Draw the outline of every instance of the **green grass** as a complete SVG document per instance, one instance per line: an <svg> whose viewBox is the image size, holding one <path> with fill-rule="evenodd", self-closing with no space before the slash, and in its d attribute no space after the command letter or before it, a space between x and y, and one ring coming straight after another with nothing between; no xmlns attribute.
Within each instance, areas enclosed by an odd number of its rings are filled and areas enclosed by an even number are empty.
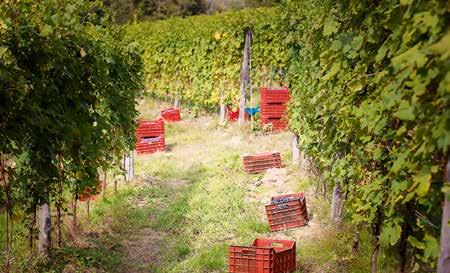
<svg viewBox="0 0 450 273"><path fill-rule="evenodd" d="M258 135L242 132L233 126L226 126L218 130L215 120L202 117L195 121L186 116L187 121L166 125L166 141L172 147L169 152L137 157L135 166L137 178L131 185L121 185L117 193L108 192L105 199L100 198L91 204L91 213L88 220L84 203L79 206L80 221L85 233L79 236L85 244L70 244L54 253L55 258L49 266L32 268L33 263L28 263L28 269L15 272L36 272L60 273L68 266L75 266L81 272L90 272L115 273L124 272L124 264L127 259L122 241L132 238L139 240L139 230L150 229L166 234L158 259L153 264L143 263L136 272L161 273L203 273L207 272L222 273L228 272L227 258L229 244L250 244L255 237L269 236L269 228L264 213L265 195L273 194L273 186L256 184L265 174L249 175L242 171L242 154L263 151L279 150L287 167L288 183L294 191L312 192L315 186L314 180L300 173L296 167L290 166L289 144L290 137L289 133ZM307 199L308 207L316 222L320 222L324 227L318 238L303 236L296 230L282 232L278 235L297 239L297 259L300 266L299 273L339 272L338 268L342 266L343 272L356 273L367 272L370 264L371 238L367 228L362 231L360 240L361 250L357 256L351 254L352 230L345 225L342 231L336 231L328 222L329 200L309 195ZM26 253L25 226L16 224L16 254L23 261ZM382 252L380 259L380 273L394 273L392 255ZM0 220L0 242L4 241L3 216ZM155 114L147 111L149 117Z"/></svg>

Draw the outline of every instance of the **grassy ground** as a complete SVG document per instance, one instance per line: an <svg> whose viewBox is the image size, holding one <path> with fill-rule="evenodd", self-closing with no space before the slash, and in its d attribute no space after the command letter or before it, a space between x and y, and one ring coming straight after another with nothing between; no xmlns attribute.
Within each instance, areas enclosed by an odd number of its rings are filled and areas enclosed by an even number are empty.
<svg viewBox="0 0 450 273"><path fill-rule="evenodd" d="M290 136L287 132L265 135L258 133L249 133L248 129L240 131L235 125L220 126L215 118L203 116L195 119L184 113L182 122L166 124L166 136L167 152L136 157L136 179L128 185L121 183L116 194L109 188L105 198L100 198L91 204L91 214L87 217L84 203L79 207L82 226L80 232L67 231L67 247L57 250L50 266L42 267L33 271L28 267L27 272L49 272L172 273L228 272L228 245L233 244L249 245L256 237L295 239L297 243L298 272L347 272L358 273L369 272L370 254L370 235L363 230L361 238L361 253L355 257L351 252L352 230L344 226L343 232L336 232L335 228L327 223L328 201L314 194L312 180L296 166L290 165ZM306 227L275 233L269 233L264 207L272 196L304 190L312 222ZM285 168L272 170L262 174L250 175L242 172L242 154L274 150L280 151ZM158 115L152 102L144 102L142 114L144 118L153 118ZM391 261L384 253L381 258L381 273L395 272L390 266Z"/></svg>

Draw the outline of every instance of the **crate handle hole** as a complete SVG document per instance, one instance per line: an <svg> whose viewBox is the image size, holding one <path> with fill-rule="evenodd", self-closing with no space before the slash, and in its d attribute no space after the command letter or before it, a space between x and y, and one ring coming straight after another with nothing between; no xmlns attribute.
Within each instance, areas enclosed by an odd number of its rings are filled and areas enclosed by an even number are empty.
<svg viewBox="0 0 450 273"><path fill-rule="evenodd" d="M242 252L243 255L250 256L255 256L255 250L251 249L243 249Z"/></svg>
<svg viewBox="0 0 450 273"><path fill-rule="evenodd" d="M271 243L271 247L282 248L285 246L281 243L273 242Z"/></svg>

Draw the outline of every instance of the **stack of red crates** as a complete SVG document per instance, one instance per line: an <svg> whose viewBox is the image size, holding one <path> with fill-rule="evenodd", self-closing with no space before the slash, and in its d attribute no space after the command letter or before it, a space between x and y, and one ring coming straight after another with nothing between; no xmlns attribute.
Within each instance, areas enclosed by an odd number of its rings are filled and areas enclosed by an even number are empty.
<svg viewBox="0 0 450 273"><path fill-rule="evenodd" d="M261 239L256 238L251 246L239 246L231 245L229 249L229 273L288 273L296 271L296 242L289 240Z"/></svg>
<svg viewBox="0 0 450 273"><path fill-rule="evenodd" d="M173 121L171 122L181 121L180 110L176 108L170 108L161 111L161 115L165 121Z"/></svg>
<svg viewBox="0 0 450 273"><path fill-rule="evenodd" d="M145 121L143 120L138 122L137 137L136 150L138 154L153 153L157 151L165 151L165 144L164 125L164 121L161 117L160 119L153 121Z"/></svg>
<svg viewBox="0 0 450 273"><path fill-rule="evenodd" d="M271 168L281 168L281 157L279 152L267 152L263 153L249 155L244 155L243 158L244 171L248 173L258 173Z"/></svg>
<svg viewBox="0 0 450 273"><path fill-rule="evenodd" d="M287 119L286 115L287 111L287 104L289 100L290 96L289 91L287 87L285 87L278 89L269 88L265 87L260 87L261 103L261 125L272 124L274 130L283 130L287 128Z"/></svg>
<svg viewBox="0 0 450 273"><path fill-rule="evenodd" d="M277 196L271 198L271 204L265 206L271 232L272 231L276 231L305 226L308 222L308 216L305 197L303 193L295 193L292 194Z"/></svg>

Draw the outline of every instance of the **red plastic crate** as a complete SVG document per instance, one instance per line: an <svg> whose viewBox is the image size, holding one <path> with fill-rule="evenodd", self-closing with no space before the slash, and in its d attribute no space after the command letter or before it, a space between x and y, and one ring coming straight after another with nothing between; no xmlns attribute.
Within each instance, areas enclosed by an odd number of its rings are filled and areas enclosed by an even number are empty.
<svg viewBox="0 0 450 273"><path fill-rule="evenodd" d="M296 269L296 242L289 240L281 240L256 238L251 246L241 246L231 245L229 249L229 273L285 273L294 272Z"/></svg>
<svg viewBox="0 0 450 273"><path fill-rule="evenodd" d="M288 127L288 123L283 117L281 118L263 117L260 118L261 125L269 124L273 124L272 125L273 130L277 131L284 130Z"/></svg>
<svg viewBox="0 0 450 273"><path fill-rule="evenodd" d="M271 168L281 168L281 157L279 152L267 152L251 155L244 155L243 158L244 171L248 173L258 173Z"/></svg>
<svg viewBox="0 0 450 273"><path fill-rule="evenodd" d="M287 87L279 88L275 88L261 87L260 89L261 101L262 105L264 103L285 102L289 101L290 97L290 95L289 91Z"/></svg>
<svg viewBox="0 0 450 273"><path fill-rule="evenodd" d="M308 224L308 216L305 197L303 193L296 193L292 194L277 196L271 198L271 204L265 206L266 212L268 218L270 230L272 231L276 231L299 227L304 226Z"/></svg>
<svg viewBox="0 0 450 273"><path fill-rule="evenodd" d="M227 117L228 121L237 121L239 117L239 109L238 107L236 111L232 111L229 107L227 110Z"/></svg>
<svg viewBox="0 0 450 273"><path fill-rule="evenodd" d="M154 153L158 151L165 151L164 121L163 119L159 119L154 121L139 121L139 125L137 131L137 137L136 150L138 154Z"/></svg>
<svg viewBox="0 0 450 273"><path fill-rule="evenodd" d="M229 108L227 108L227 117L228 121L233 121L233 122L238 120L239 116L239 109L238 107L236 111L233 111ZM250 117L247 112L244 112L244 118L249 121Z"/></svg>
<svg viewBox="0 0 450 273"><path fill-rule="evenodd" d="M285 130L287 127L287 122L285 118L287 114L287 103L290 97L289 91L286 87L278 89L274 89L265 87L260 87L261 99L261 112L260 119L261 125L271 124L274 131Z"/></svg>
<svg viewBox="0 0 450 273"><path fill-rule="evenodd" d="M180 110L176 108L170 108L161 111L161 115L165 121L173 121L171 122L181 121Z"/></svg>

